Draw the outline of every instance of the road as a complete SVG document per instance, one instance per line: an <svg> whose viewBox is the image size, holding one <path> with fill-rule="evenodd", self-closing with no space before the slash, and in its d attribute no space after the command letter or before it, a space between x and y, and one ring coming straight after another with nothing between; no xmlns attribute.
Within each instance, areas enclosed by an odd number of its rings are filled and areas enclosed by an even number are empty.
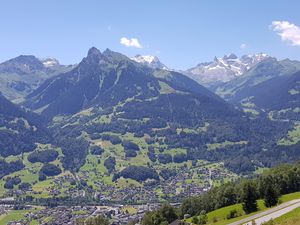
<svg viewBox="0 0 300 225"><path fill-rule="evenodd" d="M293 200L282 204L266 211L259 213L241 220L227 225L242 225L240 224L247 225L252 225L252 220L255 220L256 225L260 225L265 222L269 221L269 220L277 218L299 207L300 207L300 199L296 199L298 200Z"/></svg>

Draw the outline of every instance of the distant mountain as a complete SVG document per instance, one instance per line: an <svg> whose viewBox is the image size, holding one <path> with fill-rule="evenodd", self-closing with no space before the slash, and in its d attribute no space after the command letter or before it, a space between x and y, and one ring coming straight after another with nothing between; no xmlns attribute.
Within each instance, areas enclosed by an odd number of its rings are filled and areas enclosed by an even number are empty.
<svg viewBox="0 0 300 225"><path fill-rule="evenodd" d="M154 69L163 69L167 70L169 68L162 63L160 61L157 56L143 55L137 55L134 57L129 58L131 59L146 66L148 66Z"/></svg>
<svg viewBox="0 0 300 225"><path fill-rule="evenodd" d="M131 60L127 57L118 53L107 50L102 53L97 48L91 48L86 56L78 66L71 71L52 78L48 80L36 90L27 97L26 106L35 110L42 111L43 114L51 117L60 114L71 114L92 106L98 105L102 107L112 107L129 98L142 99L155 98L165 92L185 97L190 96L182 93L193 94L200 94L204 97L216 101L216 107L226 104L215 95L186 77L178 73L173 72L155 71L148 67Z"/></svg>
<svg viewBox="0 0 300 225"><path fill-rule="evenodd" d="M4 62L0 64L0 73L15 73L23 75L26 75L39 72L45 72L45 68L43 64L39 59L34 56L30 55L21 55L17 57Z"/></svg>
<svg viewBox="0 0 300 225"><path fill-rule="evenodd" d="M214 57L214 61L206 63L199 63L196 67L189 69L185 72L186 75L195 80L199 83L207 87L215 86L215 84L227 82L233 79L242 75L249 70L258 63L267 59L272 58L265 54L245 55L239 58L234 54L230 54L223 57L224 58L220 58Z"/></svg>
<svg viewBox="0 0 300 225"><path fill-rule="evenodd" d="M34 56L30 55L22 55L4 62L0 64L0 89L1 93L11 100L18 101L16 100L22 98L31 92L35 89L45 80L50 77L62 72L70 70L73 66L66 66L60 65L56 59L50 59L40 60Z"/></svg>
<svg viewBox="0 0 300 225"><path fill-rule="evenodd" d="M207 143L221 143L225 141L229 141L239 146L251 142L258 144L265 141L263 137L273 135L267 141L273 141L279 137L285 128L281 127L282 131L278 132L277 124L263 120L251 121L241 112L210 91L191 79L177 72L155 69L140 64L121 54L108 49L102 53L97 48L91 48L85 58L72 70L49 79L41 86L28 96L24 104L28 108L32 109L53 120L54 124L61 136L66 134L79 135L84 131L91 139L94 133L111 132L122 138L126 131L137 137L143 137L147 134L156 139L163 138L162 143L166 143L174 148L192 148L188 154L190 158L199 157L200 151L206 159L210 158L221 159L228 156L217 156L212 152L207 152ZM233 150L230 154L241 154ZM63 115L64 121L57 122ZM272 132L268 129L272 126ZM194 153L192 149L197 149ZM243 151L238 148L238 152Z"/></svg>
<svg viewBox="0 0 300 225"><path fill-rule="evenodd" d="M273 119L281 119L295 121L300 121L300 68L299 71L291 75L282 76L278 76L267 80L256 85L241 90L235 94L231 100L236 103L242 103L243 106L247 105L251 105L260 109L266 112L271 112L270 117Z"/></svg>
<svg viewBox="0 0 300 225"><path fill-rule="evenodd" d="M163 199L174 200L210 188L211 175L220 182L237 177L237 173L248 173L284 161L292 161L300 158L300 154L276 147L277 142L286 136L291 127L290 122L270 120L263 116L249 119L246 114L197 82L178 72L155 68L139 63L121 54L108 49L102 52L93 47L82 61L71 70L49 78L45 82L26 97L23 106L36 112L47 119L47 124L54 141L36 138L32 132L37 130L31 124L27 111L19 117L29 118L24 123L19 119L11 118L6 124L15 122L22 127L20 132L21 137L29 137L30 144L37 143L37 145L22 146L13 151L9 148L15 140L13 135L7 138L10 142L4 147L6 156L13 153L16 158L22 159L25 165L26 175L13 172L3 178L17 177L29 183L34 189L46 179L47 192L42 193L48 196L56 193L68 196L79 189L88 190L100 199L132 201L159 201ZM0 127L9 133L14 124L9 127ZM195 182L185 182L195 178ZM27 136L21 134L30 131ZM125 194L130 188L130 195ZM24 150L32 152L23 154Z"/></svg>
<svg viewBox="0 0 300 225"><path fill-rule="evenodd" d="M241 76L238 77L226 83L217 86L214 91L219 95L228 100L231 100L235 102L243 99L244 98L250 97L255 94L251 88L263 82L273 78L283 76L290 75L300 70L300 61L294 61L287 59L280 61L274 58L269 58L257 64L252 68Z"/></svg>

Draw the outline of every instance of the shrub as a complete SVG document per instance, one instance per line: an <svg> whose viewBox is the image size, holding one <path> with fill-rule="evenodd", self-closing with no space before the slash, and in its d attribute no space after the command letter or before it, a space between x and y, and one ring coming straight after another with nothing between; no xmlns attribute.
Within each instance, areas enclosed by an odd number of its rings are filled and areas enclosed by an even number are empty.
<svg viewBox="0 0 300 225"><path fill-rule="evenodd" d="M232 209L226 217L228 219L230 219L238 217L239 215L237 211L237 210L234 209L233 211Z"/></svg>

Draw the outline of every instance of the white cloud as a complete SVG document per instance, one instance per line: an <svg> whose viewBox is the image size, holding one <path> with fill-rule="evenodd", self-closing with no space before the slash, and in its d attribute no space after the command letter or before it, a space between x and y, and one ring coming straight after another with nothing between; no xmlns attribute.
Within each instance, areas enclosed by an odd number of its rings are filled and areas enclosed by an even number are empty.
<svg viewBox="0 0 300 225"><path fill-rule="evenodd" d="M273 21L271 27L281 38L281 40L289 43L294 46L300 46L300 27L296 26L296 25L291 23L287 21Z"/></svg>
<svg viewBox="0 0 300 225"><path fill-rule="evenodd" d="M122 37L120 40L120 44L121 44L127 47L131 47L142 48L142 46L139 42L137 38L133 38L129 39L125 37Z"/></svg>
<svg viewBox="0 0 300 225"><path fill-rule="evenodd" d="M241 49L246 49L247 47L248 46L244 43L243 42L240 46Z"/></svg>

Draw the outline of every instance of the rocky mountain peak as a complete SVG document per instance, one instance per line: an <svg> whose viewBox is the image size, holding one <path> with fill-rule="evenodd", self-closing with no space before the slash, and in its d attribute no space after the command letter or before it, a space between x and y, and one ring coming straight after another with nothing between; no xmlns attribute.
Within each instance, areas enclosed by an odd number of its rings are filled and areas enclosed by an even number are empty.
<svg viewBox="0 0 300 225"><path fill-rule="evenodd" d="M240 76L252 68L257 64L271 57L266 54L260 53L252 55L245 55L239 58L234 54L232 53L228 55L225 55L221 58L214 57L214 61L207 63L201 63L194 67L186 71L186 74L198 82L208 87L213 84L220 82L227 82L233 79L238 76Z"/></svg>
<svg viewBox="0 0 300 225"><path fill-rule="evenodd" d="M130 59L139 63L146 66L150 67L154 69L168 69L159 59L157 56L147 55L137 55L135 56L130 58Z"/></svg>

